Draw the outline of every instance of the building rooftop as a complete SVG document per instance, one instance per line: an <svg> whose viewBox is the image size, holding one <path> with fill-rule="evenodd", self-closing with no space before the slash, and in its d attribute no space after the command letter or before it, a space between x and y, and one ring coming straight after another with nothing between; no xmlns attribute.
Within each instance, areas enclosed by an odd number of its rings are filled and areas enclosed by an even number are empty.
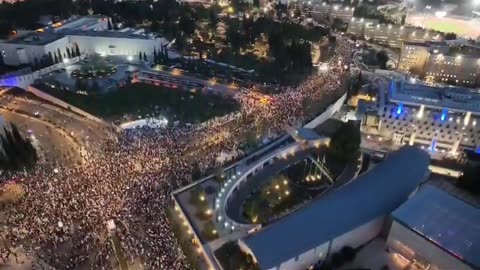
<svg viewBox="0 0 480 270"><path fill-rule="evenodd" d="M5 41L3 42L6 43L14 44L33 45L39 45L37 46L45 45L60 39L64 37L64 35L56 33L50 32L39 33L35 32L30 32L25 34L16 36Z"/></svg>
<svg viewBox="0 0 480 270"><path fill-rule="evenodd" d="M434 86L429 86L421 84L416 84L404 83L403 81L399 84L396 83L391 85L388 92L388 99L395 102L402 102L421 105L438 107L441 108L447 108L452 110L469 111L480 113L480 91L475 89L449 86L440 87Z"/></svg>
<svg viewBox="0 0 480 270"><path fill-rule="evenodd" d="M262 269L268 269L278 266L282 263L372 220L390 213L403 203L413 191L425 178L428 172L429 156L425 151L410 146L406 146L388 156L382 163L336 191L314 200L303 207L241 240L250 248Z"/></svg>
<svg viewBox="0 0 480 270"><path fill-rule="evenodd" d="M156 37L155 35L144 34L132 29L130 29L126 31L95 31L91 30L87 31L75 30L71 30L63 31L64 35L79 36L103 37L112 38L120 38L143 39L152 39Z"/></svg>
<svg viewBox="0 0 480 270"><path fill-rule="evenodd" d="M460 260L476 268L480 267L480 209L466 203L432 186L427 186L392 213L393 218L399 222L422 236L429 241L445 250Z"/></svg>
<svg viewBox="0 0 480 270"><path fill-rule="evenodd" d="M107 17L100 15L88 15L90 16L86 16L80 17L74 16L68 19L54 25L57 27L53 27L53 30L59 32L66 30L89 30L93 27L97 25L101 22L107 20ZM101 29L95 29L98 30L103 30Z"/></svg>

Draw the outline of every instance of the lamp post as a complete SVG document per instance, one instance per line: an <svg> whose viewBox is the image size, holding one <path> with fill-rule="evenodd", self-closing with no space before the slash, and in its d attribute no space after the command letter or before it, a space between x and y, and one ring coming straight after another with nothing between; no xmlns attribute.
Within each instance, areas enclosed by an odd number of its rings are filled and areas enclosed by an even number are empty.
<svg viewBox="0 0 480 270"><path fill-rule="evenodd" d="M429 5L427 5L424 10L423 15L422 28L425 28L426 12L426 11L431 9L431 6Z"/></svg>
<svg viewBox="0 0 480 270"><path fill-rule="evenodd" d="M480 0L473 0L473 5L474 7L472 13L472 17L474 17L477 10L478 5L480 5Z"/></svg>

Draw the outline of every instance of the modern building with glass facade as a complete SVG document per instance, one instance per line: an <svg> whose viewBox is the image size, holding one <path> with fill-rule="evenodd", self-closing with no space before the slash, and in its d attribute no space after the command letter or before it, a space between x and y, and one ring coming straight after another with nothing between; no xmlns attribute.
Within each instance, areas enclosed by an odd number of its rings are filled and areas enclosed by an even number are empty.
<svg viewBox="0 0 480 270"><path fill-rule="evenodd" d="M378 136L386 141L391 140L394 145L416 145L429 151L456 156L460 150L465 149L480 151L480 92L471 89L456 87L436 87L415 83L397 82L393 80L388 87L388 91L379 91L376 103L363 117L362 126L362 132L369 135Z"/></svg>
<svg viewBox="0 0 480 270"><path fill-rule="evenodd" d="M392 213L392 222L387 239L387 246L391 252L395 252L411 261L415 261L422 269L439 270L467 270L480 269L480 210L452 196L447 193L432 186L425 186L404 204Z"/></svg>

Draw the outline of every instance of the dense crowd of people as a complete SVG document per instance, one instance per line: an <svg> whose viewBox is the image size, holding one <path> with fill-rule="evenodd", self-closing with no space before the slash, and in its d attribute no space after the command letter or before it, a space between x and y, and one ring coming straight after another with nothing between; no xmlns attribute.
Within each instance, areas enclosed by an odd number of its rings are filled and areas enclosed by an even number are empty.
<svg viewBox="0 0 480 270"><path fill-rule="evenodd" d="M349 62L353 47L347 40L338 37L334 55L330 59L330 71L315 76L297 87L286 88L266 103L253 101L249 98L239 96L243 111L196 125L157 129L145 128L128 130L119 135L117 140L106 141L102 149L94 149L100 158L92 158L80 167L51 168L45 164L27 175L19 174L13 179L24 186L27 195L14 208L7 211L3 220L6 230L1 231L0 263L15 255L18 251L33 255L45 263L59 269L110 269L116 259L112 247L112 239L117 239L128 261L141 263L147 269L189 269L186 259L173 234L167 216L167 210L171 205L170 195L172 191L192 181L192 172L197 169L202 172L225 161L217 159L220 154L225 153L237 159L243 156L242 145L249 130L258 128L260 121L267 127L259 135L273 137L281 135L287 126L296 126L311 117L304 114L303 106L306 100L319 100L337 93L342 76L346 74L342 67ZM116 228L113 232L108 227L109 221L113 221Z"/></svg>

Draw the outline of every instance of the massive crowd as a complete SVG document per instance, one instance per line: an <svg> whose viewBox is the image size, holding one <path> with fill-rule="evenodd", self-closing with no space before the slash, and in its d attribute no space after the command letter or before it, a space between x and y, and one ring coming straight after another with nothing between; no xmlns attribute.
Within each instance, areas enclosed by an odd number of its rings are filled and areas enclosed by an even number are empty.
<svg viewBox="0 0 480 270"><path fill-rule="evenodd" d="M157 129L142 128L126 131L118 136L118 140L105 142L104 147L96 150L101 158L93 158L80 167L53 168L41 164L38 169L26 176L20 174L14 179L25 186L26 196L16 207L3 214L5 230L0 231L0 264L20 251L32 254L45 263L59 269L110 269L115 257L110 240L117 239L130 262L136 261L148 269L190 269L173 234L167 216L167 210L171 205L170 195L173 190L192 181L192 172L197 169L203 172L207 169L226 161L217 159L221 153L228 153L232 159L242 157L243 153L240 146L245 140L245 133L252 129L257 129L261 121L265 127L260 135L275 137L283 133L287 126L295 126L309 118L304 112L305 100L318 100L336 94L344 73L343 65L348 64L353 48L346 40L338 37L335 51L330 61L330 71L314 76L300 86L285 89L273 97L268 104L241 97L242 111L198 125ZM116 228L113 233L107 228L108 220L114 221Z"/></svg>

